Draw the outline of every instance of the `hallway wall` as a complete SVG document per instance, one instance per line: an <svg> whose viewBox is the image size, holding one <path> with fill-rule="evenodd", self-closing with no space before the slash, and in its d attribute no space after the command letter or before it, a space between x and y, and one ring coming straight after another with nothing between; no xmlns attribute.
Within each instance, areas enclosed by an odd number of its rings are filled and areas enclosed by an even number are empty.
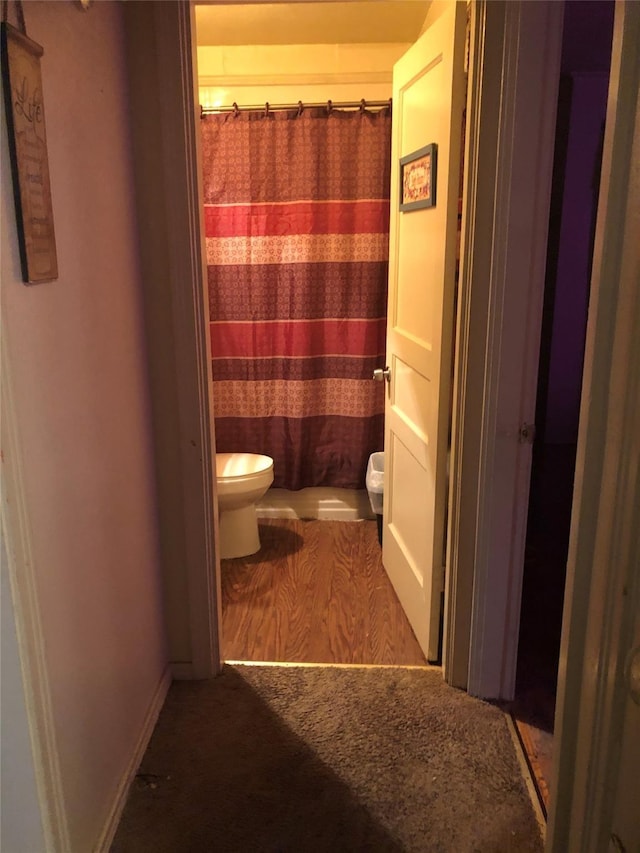
<svg viewBox="0 0 640 853"><path fill-rule="evenodd" d="M3 382L10 380L19 438L24 493L51 698L51 709L60 762L62 792L69 825L70 851L94 850L140 739L145 720L163 677L166 661L160 588L155 488L153 473L147 371L144 357L139 268L121 5L102 1L85 13L74 3L31 2L24 5L28 35L43 46L42 70L59 278L51 283L25 286L21 279L5 120L2 124L2 326L7 356L2 366Z"/></svg>

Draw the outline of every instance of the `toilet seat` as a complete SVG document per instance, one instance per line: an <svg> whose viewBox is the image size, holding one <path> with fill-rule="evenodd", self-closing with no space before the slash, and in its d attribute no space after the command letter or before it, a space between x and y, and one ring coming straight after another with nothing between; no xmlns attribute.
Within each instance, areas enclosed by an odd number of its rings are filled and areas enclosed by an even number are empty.
<svg viewBox="0 0 640 853"><path fill-rule="evenodd" d="M273 460L269 457L264 455L247 453L216 453L216 479L221 480L237 481L263 474L273 467Z"/></svg>

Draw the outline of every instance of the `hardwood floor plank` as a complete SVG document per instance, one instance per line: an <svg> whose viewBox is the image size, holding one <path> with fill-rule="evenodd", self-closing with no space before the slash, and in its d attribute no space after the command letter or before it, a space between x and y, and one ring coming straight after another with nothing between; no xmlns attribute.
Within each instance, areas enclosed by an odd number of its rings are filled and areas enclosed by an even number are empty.
<svg viewBox="0 0 640 853"><path fill-rule="evenodd" d="M537 790L545 817L547 817L550 803L550 796L549 783L552 767L553 741L553 734L545 731L541 728L517 716L513 716Z"/></svg>
<svg viewBox="0 0 640 853"><path fill-rule="evenodd" d="M265 519L260 521L261 551L251 557L222 561L223 656L229 660L275 661L311 663L427 665L424 657L382 565L375 521L346 522L287 519Z"/></svg>
<svg viewBox="0 0 640 853"><path fill-rule="evenodd" d="M356 611L359 603L352 579L359 574L354 568L354 542L360 532L360 524L356 531L351 531L350 525L337 523L334 527L334 535L332 543L330 582L330 591L327 609L327 638L331 659L343 659L347 663L351 663L362 654L361 644L363 639L355 629L357 621Z"/></svg>
<svg viewBox="0 0 640 853"><path fill-rule="evenodd" d="M299 547L288 555L286 572L282 576L275 600L275 606L281 626L278 645L275 651L275 660L302 661L307 659L311 637L311 610L303 604L308 600L311 590L309 584L309 573L306 563L314 560L317 552L317 541L311 537L307 538L303 536L303 531L296 526L296 533L300 538ZM278 526L273 519L272 526L278 530Z"/></svg>
<svg viewBox="0 0 640 853"><path fill-rule="evenodd" d="M367 578L367 590L369 598L368 609L376 614L376 619L371 622L369 636L369 651L371 656L383 663L390 663L396 654L404 657L411 654L411 641L416 640L412 631L410 636L400 627L406 618L389 580L382 566L380 548L377 537L377 529L372 528L366 542L365 565L368 569ZM387 584L391 588L392 596L387 589Z"/></svg>

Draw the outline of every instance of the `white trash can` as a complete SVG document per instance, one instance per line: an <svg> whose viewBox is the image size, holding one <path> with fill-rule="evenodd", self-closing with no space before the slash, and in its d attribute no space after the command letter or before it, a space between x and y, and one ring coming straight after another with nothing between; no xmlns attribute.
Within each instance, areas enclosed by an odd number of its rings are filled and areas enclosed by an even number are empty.
<svg viewBox="0 0 640 853"><path fill-rule="evenodd" d="M382 544L383 504L384 476L384 452L374 452L369 458L365 480L371 507L376 516L378 528L378 536L380 544Z"/></svg>

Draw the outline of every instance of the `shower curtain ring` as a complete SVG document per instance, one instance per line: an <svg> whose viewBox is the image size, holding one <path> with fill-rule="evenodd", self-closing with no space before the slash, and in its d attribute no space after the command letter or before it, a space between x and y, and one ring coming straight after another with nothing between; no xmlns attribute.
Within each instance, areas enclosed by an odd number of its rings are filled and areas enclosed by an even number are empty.
<svg viewBox="0 0 640 853"><path fill-rule="evenodd" d="M302 114L304 106L303 107L303 103L300 99L298 102L298 111L297 115L299 116Z"/></svg>
<svg viewBox="0 0 640 853"><path fill-rule="evenodd" d="M333 108L332 100L329 99L327 102L327 112L330 113L332 112Z"/></svg>
<svg viewBox="0 0 640 853"><path fill-rule="evenodd" d="M234 116L238 116L240 111L238 106L237 102L234 101L233 104L233 108Z"/></svg>
<svg viewBox="0 0 640 853"><path fill-rule="evenodd" d="M269 102L266 102L265 105L265 117L269 115L270 105L269 107Z"/></svg>
<svg viewBox="0 0 640 853"><path fill-rule="evenodd" d="M360 112L363 113L365 112L366 106L366 100L363 98L360 103Z"/></svg>

